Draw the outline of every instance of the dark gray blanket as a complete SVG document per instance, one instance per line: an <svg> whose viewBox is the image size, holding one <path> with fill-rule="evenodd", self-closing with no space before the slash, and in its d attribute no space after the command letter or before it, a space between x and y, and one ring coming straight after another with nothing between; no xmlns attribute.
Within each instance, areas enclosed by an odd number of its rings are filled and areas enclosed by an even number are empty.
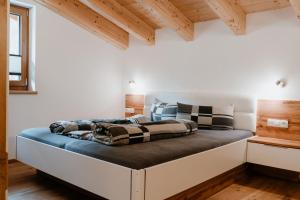
<svg viewBox="0 0 300 200"><path fill-rule="evenodd" d="M50 129L30 129L22 132L21 136L55 146L59 146L67 150L82 154L120 165L134 169L141 169L145 168L191 155L211 149L247 138L253 136L252 132L241 130L199 130L194 134L184 137L161 140L147 143L119 146L109 146L90 141L79 140L59 135L51 134Z"/></svg>

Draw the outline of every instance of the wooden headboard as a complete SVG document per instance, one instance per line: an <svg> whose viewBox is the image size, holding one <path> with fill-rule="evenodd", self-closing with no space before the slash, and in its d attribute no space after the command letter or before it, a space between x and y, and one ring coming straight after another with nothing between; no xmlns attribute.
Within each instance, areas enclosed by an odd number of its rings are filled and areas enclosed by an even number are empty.
<svg viewBox="0 0 300 200"><path fill-rule="evenodd" d="M300 141L300 101L273 100L258 100L257 115L257 135L260 136L270 137L283 139L294 140ZM271 127L267 126L267 120L271 118L272 119L279 119L288 120L289 126L288 128L283 128Z"/></svg>
<svg viewBox="0 0 300 200"><path fill-rule="evenodd" d="M125 99L125 108L131 108L135 112L129 113L125 111L125 117L130 117L137 114L144 114L144 109L145 99L144 95L138 95L130 94L126 94Z"/></svg>

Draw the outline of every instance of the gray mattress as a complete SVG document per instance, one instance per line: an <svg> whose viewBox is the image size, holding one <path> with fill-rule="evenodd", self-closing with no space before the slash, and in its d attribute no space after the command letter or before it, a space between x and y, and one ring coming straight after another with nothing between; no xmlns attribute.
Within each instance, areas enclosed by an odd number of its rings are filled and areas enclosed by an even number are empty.
<svg viewBox="0 0 300 200"><path fill-rule="evenodd" d="M91 141L79 140L63 136L52 134L48 128L36 128L34 129L30 129L23 131L20 135L24 137L64 149L89 156L109 162L113 163L134 169L141 169L149 167L184 157L211 149L247 138L253 136L252 132L243 130L217 131L219 130L198 130L195 134L183 137L161 140L145 143L120 146L108 146Z"/></svg>

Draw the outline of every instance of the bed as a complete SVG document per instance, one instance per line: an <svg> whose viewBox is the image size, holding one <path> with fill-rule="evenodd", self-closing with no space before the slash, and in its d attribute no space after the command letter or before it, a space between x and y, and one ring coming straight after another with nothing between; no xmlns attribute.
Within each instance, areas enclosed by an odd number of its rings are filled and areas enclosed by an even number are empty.
<svg viewBox="0 0 300 200"><path fill-rule="evenodd" d="M218 105L235 104L235 131L198 130L195 134L184 137L162 140L146 143L113 147L104 145L90 141L79 140L58 135L51 134L48 128L29 129L22 132L17 138L17 159L44 172L108 199L125 200L154 200L165 199L190 188L245 163L246 159L247 138L251 137L255 129L255 102L250 98L243 97L207 94L183 93L151 93L146 96L145 114L149 115L149 107L155 97L167 102L174 103L180 101L195 104Z"/></svg>

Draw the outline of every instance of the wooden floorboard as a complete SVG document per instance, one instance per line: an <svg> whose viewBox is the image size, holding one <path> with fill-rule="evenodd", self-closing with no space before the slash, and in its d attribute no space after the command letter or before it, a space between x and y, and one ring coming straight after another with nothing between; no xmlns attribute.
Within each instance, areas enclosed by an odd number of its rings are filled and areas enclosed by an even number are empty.
<svg viewBox="0 0 300 200"><path fill-rule="evenodd" d="M19 162L9 163L8 198L10 200L98 200L102 198L93 197L89 194L84 194L75 189L72 189L64 184L58 182L43 176L37 175L36 170Z"/></svg>
<svg viewBox="0 0 300 200"><path fill-rule="evenodd" d="M98 200L99 198L80 192L76 189L73 189L61 183L45 177L37 175L36 170L18 162L9 163L9 184L8 193L9 200L80 200ZM240 180L231 185L208 199L212 200L300 200L300 183L293 182L262 176L253 175L248 178ZM194 198L198 200L202 199L200 194L199 198Z"/></svg>
<svg viewBox="0 0 300 200"><path fill-rule="evenodd" d="M299 183L276 179L264 176L252 175L249 179L239 181L226 188L213 196L208 199L210 200L300 200L300 185Z"/></svg>

